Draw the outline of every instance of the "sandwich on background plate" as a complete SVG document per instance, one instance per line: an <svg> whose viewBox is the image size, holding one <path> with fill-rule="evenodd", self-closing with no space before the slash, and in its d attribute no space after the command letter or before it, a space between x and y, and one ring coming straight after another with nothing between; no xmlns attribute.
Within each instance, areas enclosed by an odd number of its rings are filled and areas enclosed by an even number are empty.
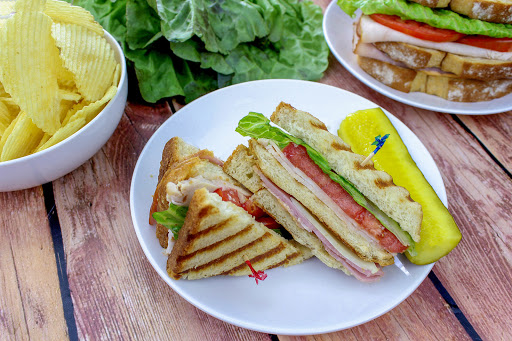
<svg viewBox="0 0 512 341"><path fill-rule="evenodd" d="M383 274L381 267L393 264L397 253L408 252L415 253L414 246L419 239L422 216L422 207L411 199L407 190L394 184L387 173L375 170L372 163L360 166L365 157L354 153L338 136L330 133L322 122L308 113L296 109L282 102L271 117L273 122L287 131L271 125L270 120L260 114L252 113L241 119L235 131L252 138L249 142L249 148L240 145L225 163L223 169L254 193L253 200L290 232L296 241L311 249L313 254L330 267L340 269L362 281L371 282L378 280Z"/></svg>
<svg viewBox="0 0 512 341"><path fill-rule="evenodd" d="M167 269L169 276L175 279L197 279L219 275L249 275L253 272L246 262L250 262L254 268L260 271L280 266L288 266L296 264L311 256L308 249L293 241L289 241L271 229L280 227L275 221L254 205L249 198L252 194L239 183L223 171L221 166L223 162L215 157L212 151L199 149L186 143L180 138L174 137L164 147L157 186L150 211L150 223L157 223L156 234L161 246L167 249L168 256Z"/></svg>
<svg viewBox="0 0 512 341"><path fill-rule="evenodd" d="M355 16L356 9L360 9L362 13L354 28L353 50L362 69L377 80L390 87L403 92L422 92L458 102L474 102L490 100L504 96L512 92L512 1L506 0L337 0L338 5L350 16Z"/></svg>

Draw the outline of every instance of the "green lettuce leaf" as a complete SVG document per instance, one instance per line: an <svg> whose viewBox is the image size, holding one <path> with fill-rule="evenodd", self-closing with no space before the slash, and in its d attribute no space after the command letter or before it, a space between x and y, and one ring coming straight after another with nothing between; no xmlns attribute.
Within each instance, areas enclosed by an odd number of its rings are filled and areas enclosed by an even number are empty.
<svg viewBox="0 0 512 341"><path fill-rule="evenodd" d="M405 245L409 245L409 252L414 252L414 247L415 243L407 232L401 229L398 223L392 219L383 212L373 203L369 200L352 184L344 178L332 170L326 158L313 148L300 139L291 135L286 133L278 127L270 125L270 120L260 113L251 112L241 119L235 130L243 136L248 136L256 139L265 138L274 141L280 149L285 148L288 144L292 142L305 147L309 156L322 170L326 174L334 181L342 186L353 198L359 205L365 208L370 212L389 230Z"/></svg>
<svg viewBox="0 0 512 341"><path fill-rule="evenodd" d="M263 39L257 39L250 43L241 43L227 54L215 53L208 50L198 40L192 39L182 42L171 42L171 49L179 57L187 60L200 63L201 68L210 68L223 75L232 75L228 81L223 86L259 79L279 78L315 80L320 79L328 65L328 57L329 51L324 39L322 32L316 29L316 24L322 20L322 13L320 8L311 2L282 1L274 10L268 12L274 14L275 18L270 17L269 21L270 35Z"/></svg>
<svg viewBox="0 0 512 341"><path fill-rule="evenodd" d="M199 36L208 51L214 52L227 53L242 42L252 41L256 38L265 36L269 33L266 23L260 12L260 6L249 1L231 0L184 0L179 1L167 0L156 0L157 11L162 21L162 31L167 39L172 42L183 42L195 36Z"/></svg>
<svg viewBox="0 0 512 341"><path fill-rule="evenodd" d="M126 7L126 41L130 49L134 50L137 49L143 49L163 36L160 29L160 19L157 14L149 5L146 1L136 0L128 0Z"/></svg>
<svg viewBox="0 0 512 341"><path fill-rule="evenodd" d="M188 207L184 206L178 206L171 203L167 210L153 213L153 218L160 224L171 230L174 236L174 239L178 240L178 233L182 226L183 226L188 209Z"/></svg>
<svg viewBox="0 0 512 341"><path fill-rule="evenodd" d="M485 35L491 37L499 38L512 37L512 25L508 24L492 23L466 17L447 9L432 9L413 2L402 0L336 0L339 7L348 14L353 17L357 9L361 9L364 14L368 15L377 13L400 16L403 20L413 20L429 24L434 27L454 30L461 33L469 35Z"/></svg>
<svg viewBox="0 0 512 341"><path fill-rule="evenodd" d="M154 103L162 98L185 94L178 80L171 55L153 49L149 50L140 49L138 50L130 50L125 48L125 57L133 62L135 71L139 85L139 89L142 96L146 101Z"/></svg>

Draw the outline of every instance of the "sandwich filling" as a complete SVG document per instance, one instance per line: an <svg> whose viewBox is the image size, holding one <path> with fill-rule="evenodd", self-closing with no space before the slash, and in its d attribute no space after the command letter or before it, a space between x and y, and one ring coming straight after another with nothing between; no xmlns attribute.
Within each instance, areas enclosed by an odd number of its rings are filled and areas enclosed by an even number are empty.
<svg viewBox="0 0 512 341"><path fill-rule="evenodd" d="M267 149L289 173L310 190L331 209L342 220L363 236L392 253L408 251L414 253L414 242L409 234L400 228L399 224L388 216L374 204L366 198L348 181L332 171L326 159L319 153L301 140L286 133L280 129L270 125L270 121L261 114L250 113L246 117L242 118L236 130L243 135L253 137Z"/></svg>
<svg viewBox="0 0 512 341"><path fill-rule="evenodd" d="M257 141L266 146L266 148L293 177L309 189L331 209L339 218L347 223L351 228L360 230L367 238L371 242L376 243L391 253L402 253L408 248L401 243L395 235L385 228L379 220L365 208L356 203L353 197L340 185L334 181L319 168L308 155L305 147L290 142L282 151L271 140L260 139Z"/></svg>
<svg viewBox="0 0 512 341"><path fill-rule="evenodd" d="M156 212L153 213L156 222L168 228L174 239L178 239L178 234L184 222L187 208L196 190L204 188L211 193L215 193L221 197L223 201L229 201L242 208L251 215L259 222L279 233L281 227L274 219L253 203L250 199L251 193L245 189L222 179L216 178L210 178L198 176L175 183L171 182L167 183L166 190L169 207L166 211Z"/></svg>
<svg viewBox="0 0 512 341"><path fill-rule="evenodd" d="M398 31L374 20L375 16L369 16L363 15L359 21L355 33L357 39L359 44L370 44L380 42L401 42L413 45L466 56L481 58L507 61L512 59L512 39L510 39L510 50L504 51L499 51L495 49L491 49L482 45L483 47L473 46L454 41L437 42L425 39L421 39L401 31Z"/></svg>
<svg viewBox="0 0 512 341"><path fill-rule="evenodd" d="M300 226L307 231L315 234L320 240L329 254L338 261L353 275L359 280L365 282L374 282L379 280L384 274L378 265L374 263L365 261L361 259L351 250L346 246L338 241L303 205L278 187L270 180L256 167L255 171L259 175L267 190L279 200L284 208L296 219Z"/></svg>

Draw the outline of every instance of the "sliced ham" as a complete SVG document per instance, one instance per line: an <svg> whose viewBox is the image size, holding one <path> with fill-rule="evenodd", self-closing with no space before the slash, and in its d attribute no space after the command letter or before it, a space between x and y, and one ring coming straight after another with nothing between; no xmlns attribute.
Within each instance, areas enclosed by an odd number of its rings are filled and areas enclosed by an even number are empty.
<svg viewBox="0 0 512 341"><path fill-rule="evenodd" d="M376 264L364 261L360 259L352 252L347 248L341 245L334 246L329 240L334 238L331 236L327 236L328 232L321 225L311 214L307 213L306 209L289 195L278 187L262 173L259 169L255 168L255 170L258 174L269 192L277 198L288 212L294 217L301 227L307 231L315 234L320 240L329 254L343 265L351 273L359 280L365 282L374 282L378 280L383 276L383 272ZM359 263L362 267L355 263Z"/></svg>

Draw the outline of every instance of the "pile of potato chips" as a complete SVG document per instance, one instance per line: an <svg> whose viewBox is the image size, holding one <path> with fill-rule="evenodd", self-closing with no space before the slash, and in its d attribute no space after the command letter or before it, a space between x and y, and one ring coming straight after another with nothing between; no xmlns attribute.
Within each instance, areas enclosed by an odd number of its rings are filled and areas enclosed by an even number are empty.
<svg viewBox="0 0 512 341"><path fill-rule="evenodd" d="M62 141L76 132L93 119L116 94L121 72L121 66L115 59L113 50L103 36L105 32L89 12L82 8L57 0L0 0L0 162L22 157L45 149Z"/></svg>

